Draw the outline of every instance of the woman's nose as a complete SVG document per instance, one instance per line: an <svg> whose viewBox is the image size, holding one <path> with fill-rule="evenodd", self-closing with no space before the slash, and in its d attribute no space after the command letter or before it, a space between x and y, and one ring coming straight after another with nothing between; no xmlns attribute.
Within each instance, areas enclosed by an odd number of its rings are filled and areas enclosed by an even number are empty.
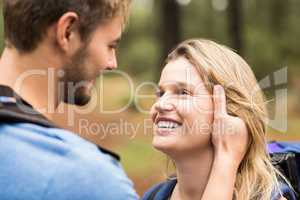
<svg viewBox="0 0 300 200"><path fill-rule="evenodd" d="M153 121L154 122L155 122L155 118L156 118L158 114L161 114L174 111L175 110L175 106L171 102L167 100L163 97L161 98L154 103L150 111L150 115Z"/></svg>
<svg viewBox="0 0 300 200"><path fill-rule="evenodd" d="M161 99L156 102L154 108L155 106L155 110L157 110L159 112L169 112L174 110L174 106L170 101L166 101L168 100L161 98L163 99Z"/></svg>

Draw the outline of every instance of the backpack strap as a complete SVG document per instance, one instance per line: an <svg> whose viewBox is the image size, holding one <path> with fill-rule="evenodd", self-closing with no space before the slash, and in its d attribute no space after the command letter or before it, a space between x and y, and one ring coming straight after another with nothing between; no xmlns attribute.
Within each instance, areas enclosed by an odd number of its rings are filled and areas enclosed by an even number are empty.
<svg viewBox="0 0 300 200"><path fill-rule="evenodd" d="M288 200L294 200L298 199L296 197L295 191L287 184L285 182L281 181L280 184L279 190L281 191L273 191L271 200L277 200L281 198L282 196L284 197Z"/></svg>
<svg viewBox="0 0 300 200"><path fill-rule="evenodd" d="M163 184L160 184L156 186L150 193L148 198L146 199L149 200L155 200L155 198L157 194L160 190L162 188Z"/></svg>
<svg viewBox="0 0 300 200"><path fill-rule="evenodd" d="M46 127L54 127L58 128L59 127L53 124L55 123L50 122L48 119L38 112L28 103L24 100L18 95L10 88L9 87L0 85L0 120L1 122L12 123L21 123L23 122L27 123L31 123Z"/></svg>
<svg viewBox="0 0 300 200"><path fill-rule="evenodd" d="M300 197L299 195L300 193L300 174L298 170L297 162L296 157L296 153L292 152L288 152L284 153L271 153L271 160L273 165L288 179L296 193L296 196Z"/></svg>
<svg viewBox="0 0 300 200"><path fill-rule="evenodd" d="M40 114L36 112L31 108L30 107L26 107L26 112L25 112L20 108L19 108L17 104L5 104L1 103L0 106L0 120L1 122L12 123L31 123L50 128L53 127L57 127L43 116Z"/></svg>
<svg viewBox="0 0 300 200"><path fill-rule="evenodd" d="M2 85L0 85L0 123L4 122L5 123L30 123L42 126L48 128L60 128L60 127L56 125L40 113L35 110L30 104L23 99L10 88L6 86ZM120 156L115 153L101 147L97 145L98 149L102 152L106 154L108 154L117 160L120 161Z"/></svg>
<svg viewBox="0 0 300 200"><path fill-rule="evenodd" d="M170 198L177 183L177 181L176 179L170 180L170 179L155 185L148 190L144 195L142 199L143 200L163 200L168 199Z"/></svg>

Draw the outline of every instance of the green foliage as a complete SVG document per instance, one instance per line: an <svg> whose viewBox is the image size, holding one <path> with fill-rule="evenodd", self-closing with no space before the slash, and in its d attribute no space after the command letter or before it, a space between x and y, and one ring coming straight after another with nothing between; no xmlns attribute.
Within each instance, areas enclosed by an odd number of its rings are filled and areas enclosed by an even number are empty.
<svg viewBox="0 0 300 200"><path fill-rule="evenodd" d="M299 68L300 61L299 56L300 49L298 39L300 35L300 28L299 24L300 14L299 12L300 4L299 0L290 0L286 1L280 0L266 0L262 1L256 0L243 0L243 41L245 48L245 59L250 63L259 79L285 66L292 68ZM160 66L160 56L162 45L158 40L160 28L159 9L154 6L151 11L148 7L135 9L134 7L129 29L125 35L120 51L120 58L122 69L130 71L134 71L137 76L148 77L153 77L153 68ZM232 39L228 29L228 14L226 9L222 10L218 9L213 6L213 0L206 0L202 1L192 0L190 4L181 7L181 30L182 40L190 38L201 37L208 38L232 47L231 43ZM227 0L214 0L214 2L222 2ZM150 76L142 76L147 73ZM157 5L160 1L155 1ZM282 9L278 9L281 5Z"/></svg>
<svg viewBox="0 0 300 200"><path fill-rule="evenodd" d="M3 17L2 9L0 9L0 17L1 15L0 20L0 49L2 53L2 49L4 48L4 38L3 40L4 34L3 23L3 19L2 15Z"/></svg>
<svg viewBox="0 0 300 200"><path fill-rule="evenodd" d="M299 68L300 62L299 55L300 49L298 39L300 35L300 28L299 24L300 14L299 10L300 6L300 1L296 0L243 0L243 41L245 48L245 58L251 65L259 79L279 68L286 66L293 68ZM162 27L160 16L160 0L135 0L133 4L131 19L123 37L119 51L119 61L120 69L126 71L140 79L149 79L153 80L158 74L157 68L161 67L162 44L159 39L159 35ZM219 5L226 5L228 0L193 0L187 5L181 5L181 40L203 37L211 39L229 46L231 46L232 37L229 33L228 28L228 14L226 8L220 9ZM0 28L0 48L3 49L3 28ZM3 20L1 16L0 23L0 27L3 27Z"/></svg>

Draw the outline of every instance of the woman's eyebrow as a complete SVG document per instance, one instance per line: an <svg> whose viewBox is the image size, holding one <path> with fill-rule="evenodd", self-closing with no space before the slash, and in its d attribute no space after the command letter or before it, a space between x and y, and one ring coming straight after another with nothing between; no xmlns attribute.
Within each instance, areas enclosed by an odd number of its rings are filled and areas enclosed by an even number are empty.
<svg viewBox="0 0 300 200"><path fill-rule="evenodd" d="M161 90L165 89L163 88L168 88L168 87L177 89L181 89L185 88L187 89L194 90L195 88L195 86L191 84L185 83L187 82L175 81L171 81L173 82L169 82L165 84L161 84L157 87Z"/></svg>
<svg viewBox="0 0 300 200"><path fill-rule="evenodd" d="M189 84L185 82L177 82L177 84L178 84L180 88L184 88L192 90L196 89L194 88L196 87L192 84Z"/></svg>

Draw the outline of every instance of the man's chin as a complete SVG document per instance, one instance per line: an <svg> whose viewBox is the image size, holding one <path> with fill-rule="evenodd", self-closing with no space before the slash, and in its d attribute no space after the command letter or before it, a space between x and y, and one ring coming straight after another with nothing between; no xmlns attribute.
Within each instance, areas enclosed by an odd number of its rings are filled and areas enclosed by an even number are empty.
<svg viewBox="0 0 300 200"><path fill-rule="evenodd" d="M87 95L82 95L78 97L75 97L74 105L79 106L83 106L87 105L90 101L91 100L91 96Z"/></svg>
<svg viewBox="0 0 300 200"><path fill-rule="evenodd" d="M82 88L84 87L77 89L74 93L65 95L68 98L64 98L64 102L68 104L70 104L78 106L84 106L88 104L90 102L91 98L91 92L89 88Z"/></svg>

